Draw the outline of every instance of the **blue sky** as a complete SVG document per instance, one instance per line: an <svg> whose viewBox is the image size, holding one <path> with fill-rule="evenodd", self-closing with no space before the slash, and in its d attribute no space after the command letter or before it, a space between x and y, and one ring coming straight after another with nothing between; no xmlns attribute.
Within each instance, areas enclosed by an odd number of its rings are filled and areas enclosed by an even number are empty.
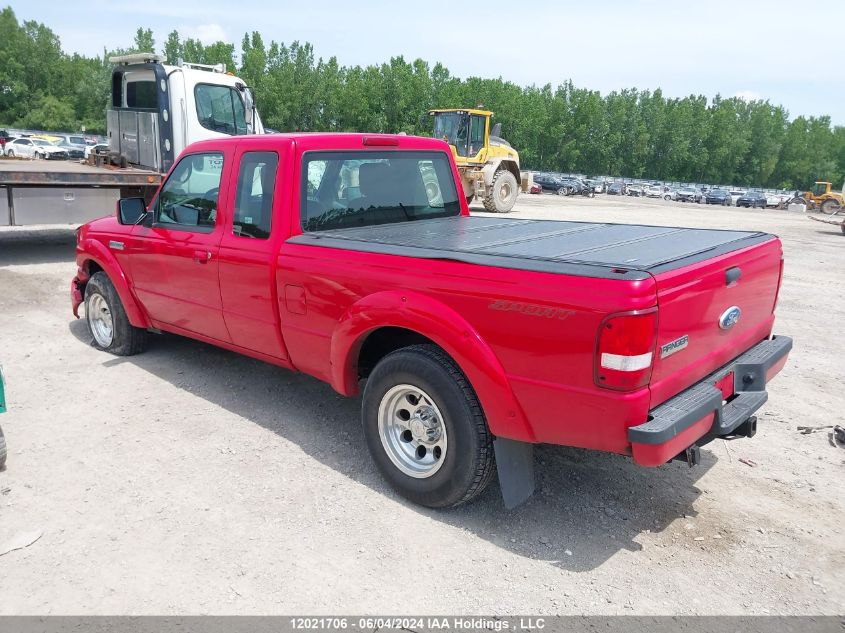
<svg viewBox="0 0 845 633"><path fill-rule="evenodd" d="M509 1L462 2L438 0L411 3L356 0L308 2L280 0L274 3L207 0L146 1L100 0L49 1L31 0L10 2L19 19L43 21L59 35L66 51L92 54L130 44L136 27L152 28L159 46L171 29L207 42L222 38L235 44L238 51L244 32L258 30L266 41L311 41L319 57L335 56L345 65L379 63L395 55L442 62L457 76L501 77L522 85L560 83L570 78L578 86L607 92L628 87L653 90L659 86L669 97L696 94L762 98L785 106L792 116L829 114L837 125L845 125L845 80L842 61L845 57L845 1L839 1L697 2L673 1L547 2L524 3ZM837 34L838 43L823 45L817 38L829 26Z"/></svg>

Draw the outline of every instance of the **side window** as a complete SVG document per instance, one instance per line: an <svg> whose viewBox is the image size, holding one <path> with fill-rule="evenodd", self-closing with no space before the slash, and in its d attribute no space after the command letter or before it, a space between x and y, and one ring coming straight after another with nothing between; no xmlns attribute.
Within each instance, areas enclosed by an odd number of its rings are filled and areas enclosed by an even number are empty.
<svg viewBox="0 0 845 633"><path fill-rule="evenodd" d="M226 86L203 84L198 84L195 88L195 95L197 115L202 126L207 129L230 135L247 134L247 129L244 106L239 93L233 88Z"/></svg>
<svg viewBox="0 0 845 633"><path fill-rule="evenodd" d="M267 239L270 235L272 223L273 198L278 160L278 155L274 152L249 152L243 154L240 165L233 218L233 231L237 236L262 239Z"/></svg>
<svg viewBox="0 0 845 633"><path fill-rule="evenodd" d="M484 117L478 116L471 116L470 145L469 155L472 156L476 155L482 148L484 144L485 122Z"/></svg>
<svg viewBox="0 0 845 633"><path fill-rule="evenodd" d="M186 230L212 228L216 220L219 189L223 164L223 156L219 153L202 153L188 155L181 159L163 186L156 204L156 219L158 223Z"/></svg>

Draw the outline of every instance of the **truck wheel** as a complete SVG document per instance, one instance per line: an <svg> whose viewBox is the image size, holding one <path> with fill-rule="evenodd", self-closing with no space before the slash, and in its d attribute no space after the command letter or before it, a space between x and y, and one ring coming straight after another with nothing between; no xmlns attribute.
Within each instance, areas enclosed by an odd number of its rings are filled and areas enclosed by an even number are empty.
<svg viewBox="0 0 845 633"><path fill-rule="evenodd" d="M841 208L839 204L836 200L832 198L828 198L821 203L820 208L822 212L829 215L834 213Z"/></svg>
<svg viewBox="0 0 845 633"><path fill-rule="evenodd" d="M479 402L465 375L448 355L435 345L414 345L389 354L376 365L367 382L363 396L362 417L365 438L376 465L392 487L410 501L433 508L453 507L473 499L487 487L494 473L494 460L492 438Z"/></svg>
<svg viewBox="0 0 845 633"><path fill-rule="evenodd" d="M6 443L1 427L0 429L0 472L4 469L6 461L7 455L7 450Z"/></svg>
<svg viewBox="0 0 845 633"><path fill-rule="evenodd" d="M515 177L511 172L505 169L502 169L494 174L489 194L485 195L483 199L484 206L487 211L493 213L507 213L512 209L515 203L518 192L518 185Z"/></svg>
<svg viewBox="0 0 845 633"><path fill-rule="evenodd" d="M116 290L105 272L97 272L89 280L85 289L85 308L86 318L93 340L93 347L121 356L133 355L142 352L146 345L146 330L132 326L129 321Z"/></svg>

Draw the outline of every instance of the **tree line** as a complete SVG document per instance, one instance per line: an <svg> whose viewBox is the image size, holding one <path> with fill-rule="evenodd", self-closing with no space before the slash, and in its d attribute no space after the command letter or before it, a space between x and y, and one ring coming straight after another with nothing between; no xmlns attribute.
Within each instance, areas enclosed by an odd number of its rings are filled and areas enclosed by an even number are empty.
<svg viewBox="0 0 845 633"><path fill-rule="evenodd" d="M158 50L151 30L139 28L130 47L94 57L63 53L59 38L46 25L33 21L19 22L11 8L0 10L0 125L51 130L105 131L105 111L110 92L111 54L159 51L173 64L179 59L196 63L224 64L254 88L258 107L266 126L281 131L362 131L429 135L432 123L425 114L429 108L483 106L495 112L495 120L502 123L504 137L519 151L523 166L536 170L795 189L808 187L815 180L830 180L839 188L845 178L845 127L832 125L829 116L790 117L783 107L766 101L693 95L670 99L659 90L624 89L607 94L566 84L523 87L504 79L456 78L443 64L395 57L380 65L342 66L335 57L320 59L309 43L265 43L258 31L244 35L239 52L226 41L207 44L172 31Z"/></svg>

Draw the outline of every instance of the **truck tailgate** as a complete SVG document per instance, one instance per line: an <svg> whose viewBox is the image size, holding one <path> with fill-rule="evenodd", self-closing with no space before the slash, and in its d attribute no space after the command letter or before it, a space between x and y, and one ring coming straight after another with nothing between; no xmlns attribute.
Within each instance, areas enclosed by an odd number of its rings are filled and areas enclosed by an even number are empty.
<svg viewBox="0 0 845 633"><path fill-rule="evenodd" d="M771 334L774 320L774 309L782 268L782 252L780 240L772 239L684 267L656 274L658 309L658 337L651 383L651 407L654 408L714 371Z"/></svg>

